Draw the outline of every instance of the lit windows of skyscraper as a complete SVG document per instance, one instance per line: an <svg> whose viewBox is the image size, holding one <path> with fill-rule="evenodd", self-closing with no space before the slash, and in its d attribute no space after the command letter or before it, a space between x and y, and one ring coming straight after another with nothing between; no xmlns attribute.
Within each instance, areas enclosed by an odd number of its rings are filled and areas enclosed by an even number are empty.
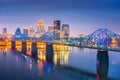
<svg viewBox="0 0 120 80"><path fill-rule="evenodd" d="M59 20L55 20L54 23L54 35L58 36L60 39L60 31L61 21ZM54 36L54 38L55 38L55 37Z"/></svg>
<svg viewBox="0 0 120 80"><path fill-rule="evenodd" d="M60 26L61 22L60 20L55 20L54 23L54 29L56 29L60 30Z"/></svg>
<svg viewBox="0 0 120 80"><path fill-rule="evenodd" d="M29 27L28 30L28 37L32 37L30 38L34 37L35 33L34 29L32 28L34 27Z"/></svg>
<svg viewBox="0 0 120 80"><path fill-rule="evenodd" d="M3 34L6 34L7 32L7 28L3 28Z"/></svg>
<svg viewBox="0 0 120 80"><path fill-rule="evenodd" d="M12 38L12 34L7 33L7 28L3 28L1 36L2 38L6 38L11 39Z"/></svg>
<svg viewBox="0 0 120 80"><path fill-rule="evenodd" d="M44 24L42 20L40 20L39 22L38 20L37 28L37 32L40 32L43 28L44 30Z"/></svg>
<svg viewBox="0 0 120 80"><path fill-rule="evenodd" d="M69 33L70 29L69 31L69 25L67 24L63 24L62 26L63 38L69 38Z"/></svg>
<svg viewBox="0 0 120 80"><path fill-rule="evenodd" d="M39 35L39 37L42 37L45 32L44 25L43 21L41 19L39 22L38 20L37 29L37 35Z"/></svg>

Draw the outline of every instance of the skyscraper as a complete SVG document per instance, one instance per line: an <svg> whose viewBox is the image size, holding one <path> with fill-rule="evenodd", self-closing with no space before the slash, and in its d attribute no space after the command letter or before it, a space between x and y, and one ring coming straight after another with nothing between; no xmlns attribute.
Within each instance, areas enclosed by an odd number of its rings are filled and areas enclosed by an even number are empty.
<svg viewBox="0 0 120 80"><path fill-rule="evenodd" d="M6 34L7 32L7 28L3 28L3 34Z"/></svg>
<svg viewBox="0 0 120 80"><path fill-rule="evenodd" d="M27 34L28 36L28 29L23 29L23 34Z"/></svg>
<svg viewBox="0 0 120 80"><path fill-rule="evenodd" d="M60 31L61 21L59 20L55 20L54 23L54 35L58 36L60 39ZM55 38L55 37L54 36L54 38Z"/></svg>
<svg viewBox="0 0 120 80"><path fill-rule="evenodd" d="M48 31L50 32L54 32L54 27L50 26L48 26Z"/></svg>
<svg viewBox="0 0 120 80"><path fill-rule="evenodd" d="M39 22L38 20L37 29L37 33L41 38L45 32L44 25L43 21L41 19Z"/></svg>
<svg viewBox="0 0 120 80"><path fill-rule="evenodd" d="M33 36L34 38L35 32L34 30L33 27L29 27L28 30L28 37L32 38Z"/></svg>
<svg viewBox="0 0 120 80"><path fill-rule="evenodd" d="M37 32L40 32L43 28L44 30L44 24L42 20L39 20L37 26Z"/></svg>
<svg viewBox="0 0 120 80"><path fill-rule="evenodd" d="M69 25L67 24L63 24L62 26L63 38L69 38L69 34L70 30L69 29Z"/></svg>

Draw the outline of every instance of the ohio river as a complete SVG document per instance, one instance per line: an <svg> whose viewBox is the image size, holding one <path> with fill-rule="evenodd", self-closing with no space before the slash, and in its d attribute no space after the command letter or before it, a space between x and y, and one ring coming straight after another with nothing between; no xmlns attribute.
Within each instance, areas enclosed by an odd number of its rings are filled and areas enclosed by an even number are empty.
<svg viewBox="0 0 120 80"><path fill-rule="evenodd" d="M65 50L67 49L54 50L53 54L54 52L53 62L46 61L45 58L45 54L41 54L45 51L40 50L38 50L39 54L38 57L41 59L35 59L29 56L27 56L23 54L16 51L12 51L8 49L4 48L1 47L0 54L0 80L40 80L102 80L120 80L120 75L119 77L120 71L120 52L113 52L109 51L108 54L102 53L98 53L98 51L93 49L80 48L74 47L69 47L69 49ZM43 51L41 52L39 51ZM101 60L101 64L100 62ZM104 55L101 55L102 54Z"/></svg>

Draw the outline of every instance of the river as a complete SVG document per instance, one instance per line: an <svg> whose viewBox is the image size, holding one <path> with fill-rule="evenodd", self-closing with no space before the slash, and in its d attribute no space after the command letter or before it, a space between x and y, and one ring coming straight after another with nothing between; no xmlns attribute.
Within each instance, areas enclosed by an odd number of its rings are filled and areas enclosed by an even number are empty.
<svg viewBox="0 0 120 80"><path fill-rule="evenodd" d="M59 48L60 46L57 48L54 47L53 58L53 62L50 62L45 59L46 54L45 53L45 49L38 49L38 55L39 59L32 58L29 51L27 51L28 56L19 52L20 51L11 51L11 50L4 47L0 47L1 48L0 53L0 80L28 80L26 79L33 80L120 80L120 75L119 77L120 71L120 54L119 52L115 52L109 51L106 53L107 52L102 52L95 49L91 49L74 47L63 47Z"/></svg>

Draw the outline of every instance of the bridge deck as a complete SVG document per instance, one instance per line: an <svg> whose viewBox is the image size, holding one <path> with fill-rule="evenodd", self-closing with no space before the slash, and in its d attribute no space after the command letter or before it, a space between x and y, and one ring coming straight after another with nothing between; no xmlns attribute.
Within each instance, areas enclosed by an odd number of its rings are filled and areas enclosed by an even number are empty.
<svg viewBox="0 0 120 80"><path fill-rule="evenodd" d="M53 42L49 42L39 41L35 41L37 42L41 42L55 44L68 46L75 47L87 48L94 49L102 50L111 51L120 52L120 47L114 48L101 47L88 46L83 46L70 44L61 43ZM0 46L11 46L11 44L0 44ZM34 41L26 41L27 42L36 42ZM10 42L11 42L11 41L10 40ZM22 42L22 41L21 40L21 42ZM24 42L25 42L25 41L24 41Z"/></svg>

